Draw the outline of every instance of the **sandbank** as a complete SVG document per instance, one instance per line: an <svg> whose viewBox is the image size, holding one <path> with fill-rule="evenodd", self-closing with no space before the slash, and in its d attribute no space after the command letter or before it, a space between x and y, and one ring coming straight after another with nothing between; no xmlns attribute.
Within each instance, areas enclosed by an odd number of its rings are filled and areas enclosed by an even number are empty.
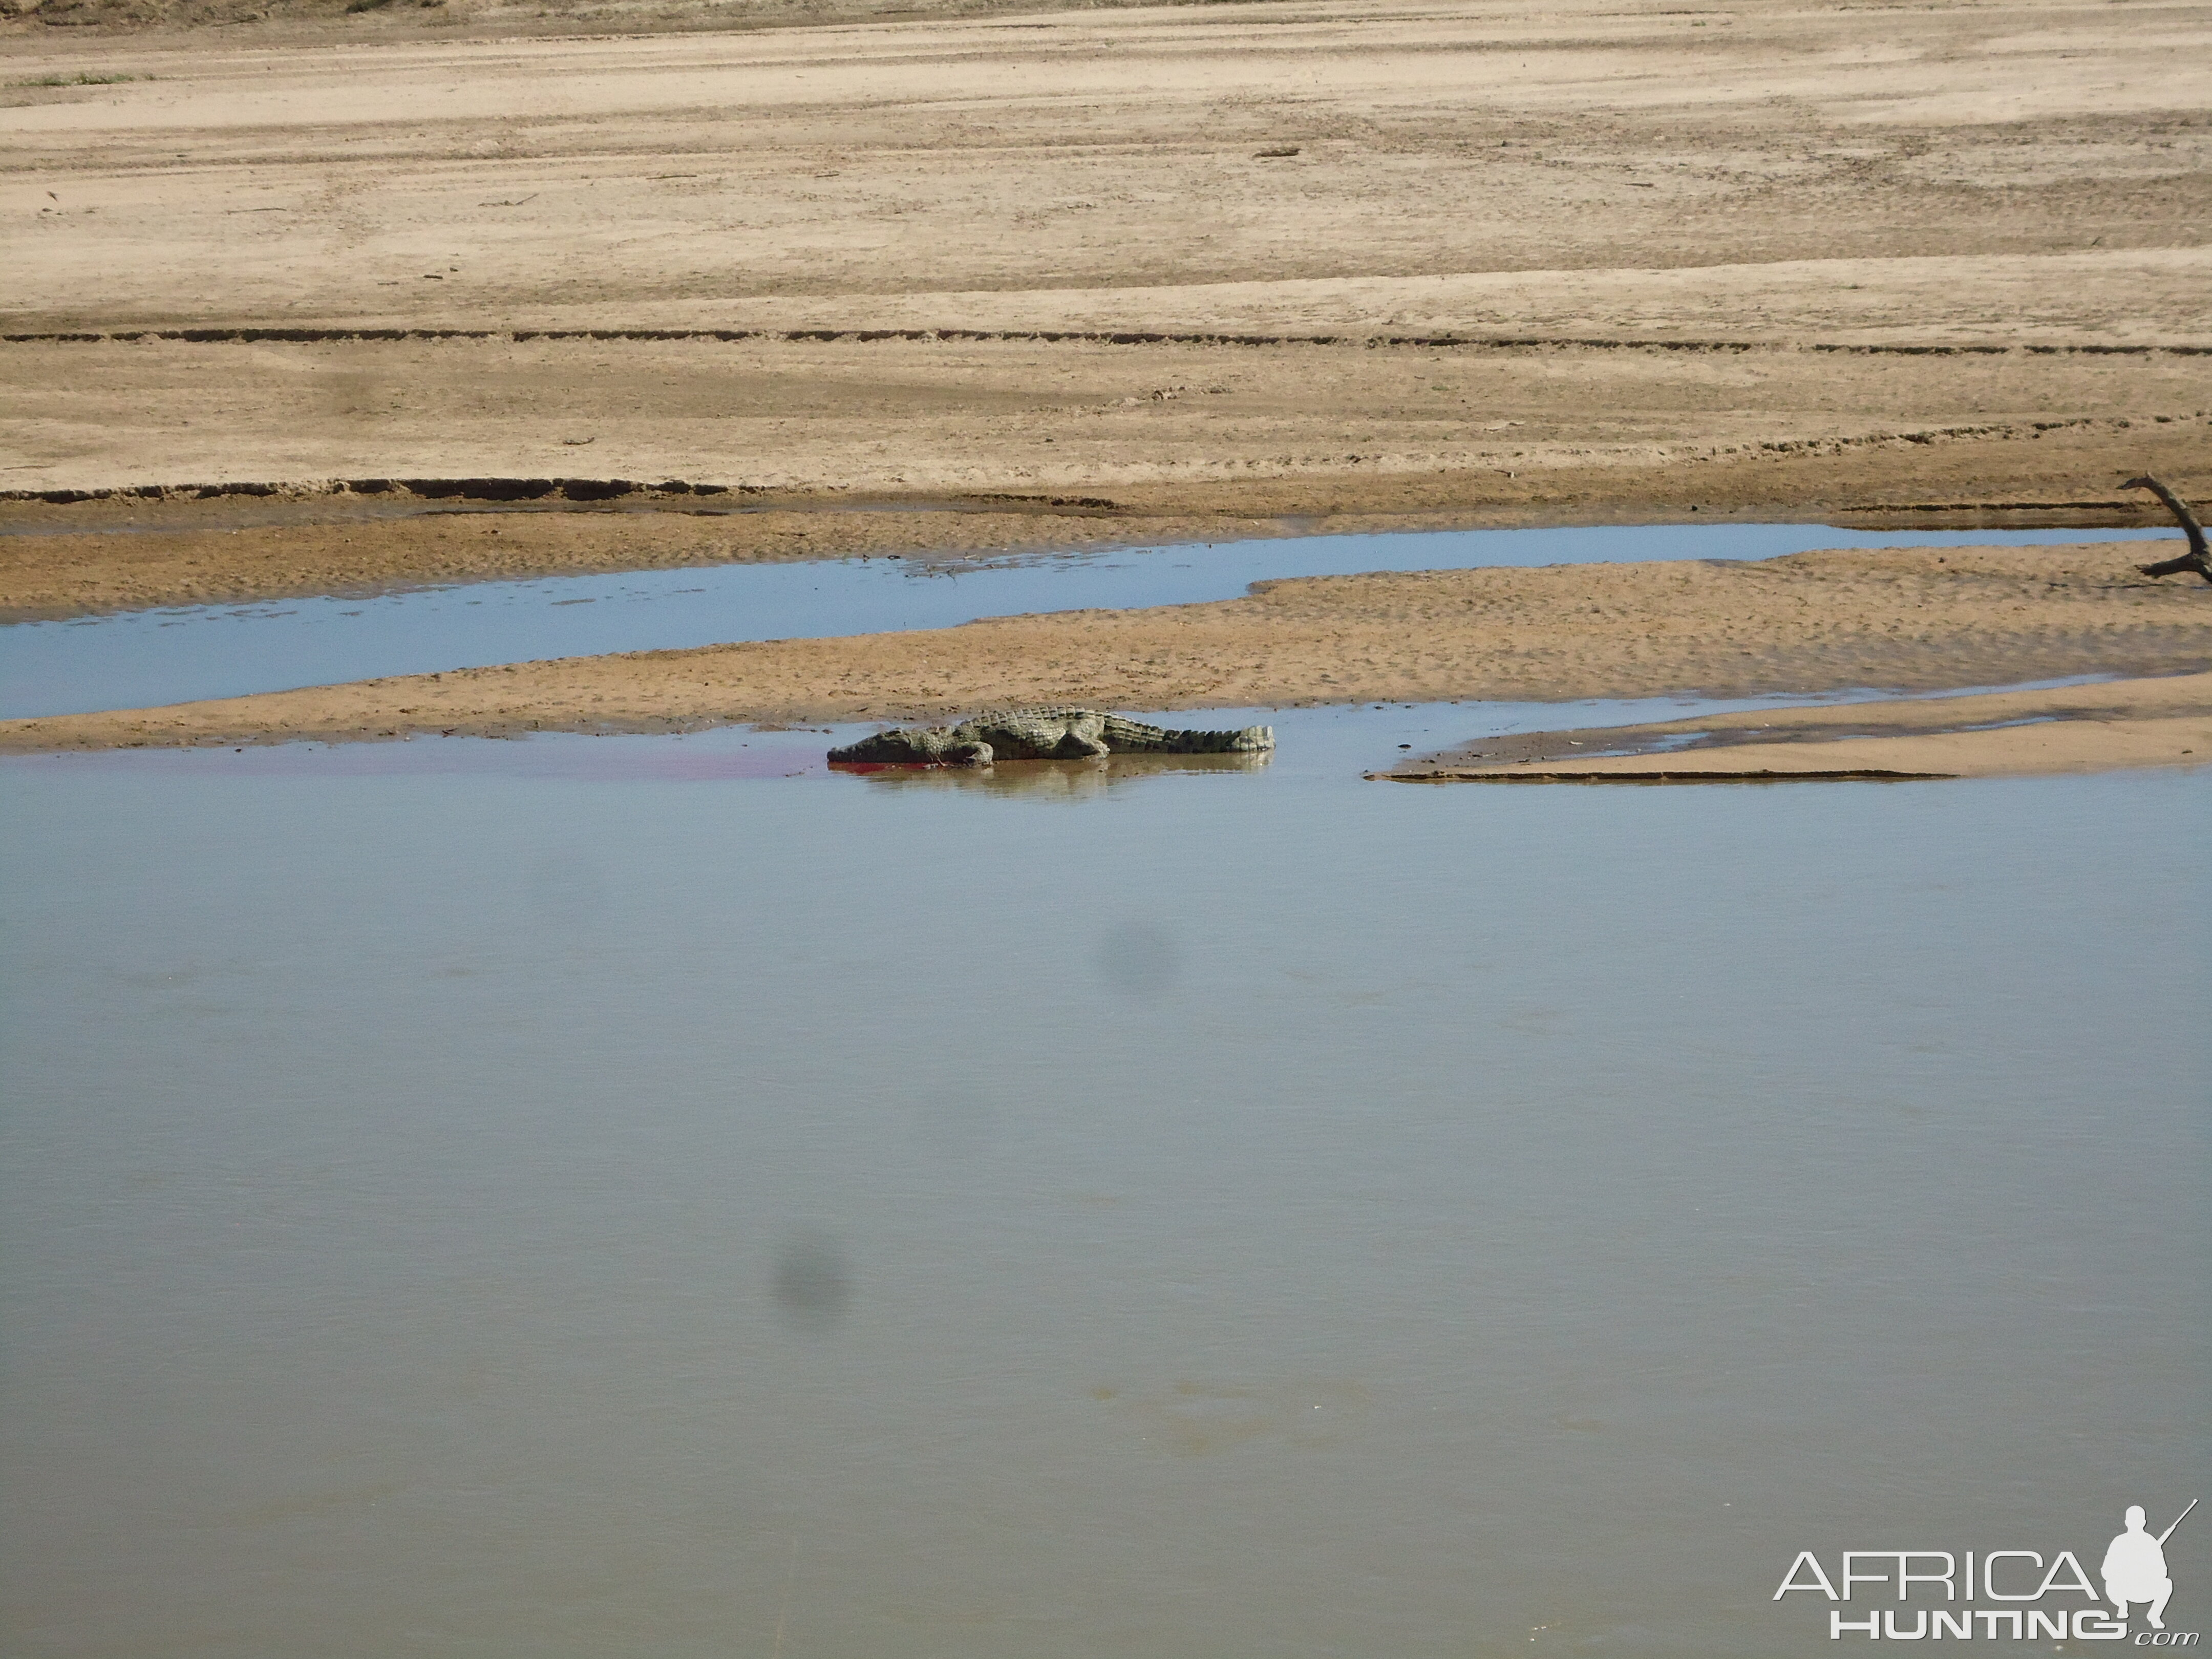
<svg viewBox="0 0 2212 1659"><path fill-rule="evenodd" d="M2197 766L2212 760L2212 672L1940 698L1904 699L1480 739L1370 776L1406 782L1706 783L1830 779L1871 781L2043 775L2162 766Z"/></svg>
<svg viewBox="0 0 2212 1659"><path fill-rule="evenodd" d="M1249 597L1219 603L994 619L944 629L757 643L519 664L145 709L0 722L0 750L28 750L391 738L414 735L671 731L726 723L936 719L988 707L1060 701L1136 711L1329 703L1814 693L1868 687L1924 691L2094 674L2139 676L2201 671L2212 656L2212 588L2192 578L2146 579L2136 571L2141 544L1833 550L1741 564L1698 562L1382 574L1261 582Z"/></svg>

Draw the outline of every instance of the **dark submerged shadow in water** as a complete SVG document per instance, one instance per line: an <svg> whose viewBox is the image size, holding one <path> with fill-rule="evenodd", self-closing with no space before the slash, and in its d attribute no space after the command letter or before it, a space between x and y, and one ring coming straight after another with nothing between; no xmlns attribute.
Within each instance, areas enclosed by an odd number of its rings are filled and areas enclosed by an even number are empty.
<svg viewBox="0 0 2212 1659"><path fill-rule="evenodd" d="M822 1328L835 1324L846 1313L853 1297L853 1272L849 1258L836 1237L818 1229L807 1229L790 1236L777 1254L771 1286L776 1304L787 1319L801 1327Z"/></svg>

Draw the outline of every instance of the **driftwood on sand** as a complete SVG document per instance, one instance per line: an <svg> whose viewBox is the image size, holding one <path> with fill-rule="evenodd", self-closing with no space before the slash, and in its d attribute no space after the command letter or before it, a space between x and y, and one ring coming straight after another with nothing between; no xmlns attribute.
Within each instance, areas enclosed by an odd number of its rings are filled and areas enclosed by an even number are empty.
<svg viewBox="0 0 2212 1659"><path fill-rule="evenodd" d="M2192 571L2208 582L2212 582L2212 555L2208 555L2207 534L2187 503L2157 478L2147 475L2128 480L2123 488L2149 489L2167 507L2179 523L2188 540L2188 551L2172 558L2138 566L2141 573L2155 577Z"/></svg>

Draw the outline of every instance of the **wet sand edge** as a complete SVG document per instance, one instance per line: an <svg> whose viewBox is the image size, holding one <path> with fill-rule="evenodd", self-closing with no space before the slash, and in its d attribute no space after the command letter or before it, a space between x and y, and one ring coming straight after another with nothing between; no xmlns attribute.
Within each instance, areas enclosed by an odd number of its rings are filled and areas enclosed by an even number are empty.
<svg viewBox="0 0 2212 1659"><path fill-rule="evenodd" d="M1611 525L1823 521L1859 530L2166 527L2165 510L2118 481L2154 460L2194 489L2191 460L2164 436L2148 447L2132 433L2067 443L2008 446L2033 456L1976 455L1988 476L1962 481L1954 457L1936 450L1652 464L1594 463L1553 455L1511 472L1437 472L1372 477L1320 474L1228 483L1115 485L1079 496L999 496L915 489L890 499L834 491L776 493L736 506L652 494L636 501L584 504L272 492L174 499L0 503L0 623L64 620L176 606L371 595L424 587L583 574L874 557L951 562L1291 537ZM2039 471L2057 459L2061 477Z"/></svg>
<svg viewBox="0 0 2212 1659"><path fill-rule="evenodd" d="M2212 674L2202 672L2106 683L1697 718L1644 725L1480 739L1367 775L1376 781L1427 783L1712 784L1802 781L1889 781L2045 775L2160 766L2194 767L2212 762Z"/></svg>

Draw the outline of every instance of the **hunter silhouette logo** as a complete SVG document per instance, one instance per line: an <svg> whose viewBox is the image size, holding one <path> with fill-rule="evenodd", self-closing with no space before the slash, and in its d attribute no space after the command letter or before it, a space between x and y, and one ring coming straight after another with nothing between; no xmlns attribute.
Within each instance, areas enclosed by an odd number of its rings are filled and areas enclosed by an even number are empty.
<svg viewBox="0 0 2212 1659"><path fill-rule="evenodd" d="M2124 1517L2124 1531L2112 1540L2102 1562L2101 1575L2107 1596L2122 1620L2128 1619L2130 1602L2149 1603L2146 1620L2153 1631L2164 1630L2163 1614L2173 1590L2162 1547L2197 1502L2194 1498L2166 1530L2153 1538L2146 1530L2145 1510L2140 1506L2130 1506Z"/></svg>
<svg viewBox="0 0 2212 1659"><path fill-rule="evenodd" d="M1833 1577L1814 1551L1800 1551L1773 1595L1778 1602L1796 1590L1811 1593L1832 1603L1887 1601L1891 1606L1829 1610L1828 1635L1832 1641L1850 1635L1898 1640L1987 1638L2012 1641L2130 1641L2136 1647L2194 1647L2201 1633L2166 1631L2164 1616L2175 1589L2163 1547L2197 1503L2193 1498L2161 1533L2149 1532L2143 1507L2130 1505L2100 1563L2101 1595L2074 1550L2061 1550L2048 1558L2040 1551L1849 1550L1841 1553ZM2148 1628L2130 1635L2130 1609L2141 1607Z"/></svg>

